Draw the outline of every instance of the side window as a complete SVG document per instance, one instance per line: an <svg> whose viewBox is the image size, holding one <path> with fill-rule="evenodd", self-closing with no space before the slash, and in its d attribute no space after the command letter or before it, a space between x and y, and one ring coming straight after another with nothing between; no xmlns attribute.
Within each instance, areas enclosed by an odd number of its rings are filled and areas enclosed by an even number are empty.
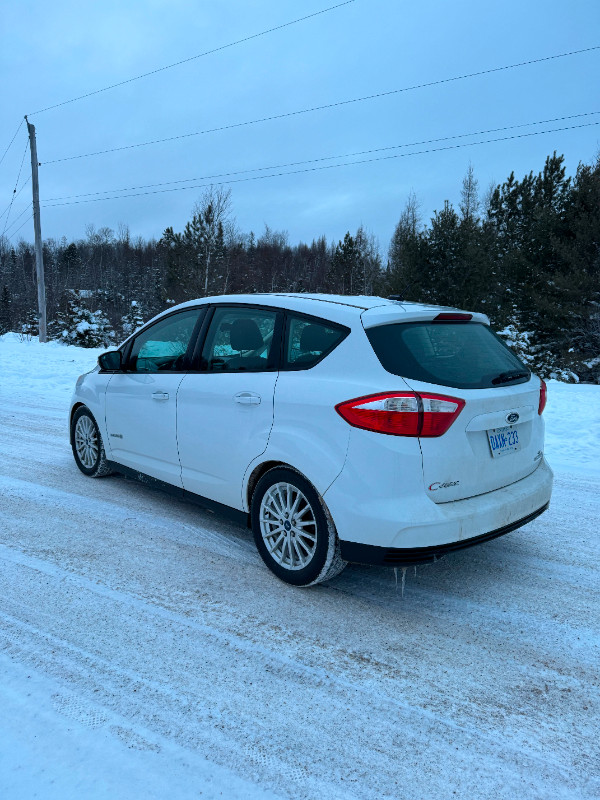
<svg viewBox="0 0 600 800"><path fill-rule="evenodd" d="M277 311L240 307L222 306L216 308L208 332L202 354L202 368L208 371L228 372L243 371L268 371L275 368L278 346L276 342L276 327Z"/></svg>
<svg viewBox="0 0 600 800"><path fill-rule="evenodd" d="M347 336L348 330L338 325L314 318L302 317L288 314L286 329L284 364L284 369L306 369L315 365L338 345Z"/></svg>
<svg viewBox="0 0 600 800"><path fill-rule="evenodd" d="M135 372L146 373L153 373L161 371L181 371L186 369L187 365L185 356L195 327L200 317L204 315L205 310L195 308L175 314L159 321L138 335L134 340L128 362L128 369Z"/></svg>

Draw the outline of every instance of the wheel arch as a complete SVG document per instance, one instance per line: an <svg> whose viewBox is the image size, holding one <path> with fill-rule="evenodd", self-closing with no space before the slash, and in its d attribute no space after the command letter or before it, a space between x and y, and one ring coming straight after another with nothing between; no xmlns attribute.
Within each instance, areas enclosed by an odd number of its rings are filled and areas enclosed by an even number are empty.
<svg viewBox="0 0 600 800"><path fill-rule="evenodd" d="M70 411L69 420L69 435L72 439L72 433L73 419L77 411L82 407L88 407L82 402L75 402Z"/></svg>
<svg viewBox="0 0 600 800"><path fill-rule="evenodd" d="M245 492L245 500L249 511L250 511L254 492L257 484L264 474L274 468L281 467L291 469L298 473L290 464L277 460L270 460L261 463L254 467L248 479Z"/></svg>
<svg viewBox="0 0 600 800"><path fill-rule="evenodd" d="M82 407L88 407L82 402L76 402L72 407L70 413L70 422L72 422L74 416L77 410Z"/></svg>
<svg viewBox="0 0 600 800"><path fill-rule="evenodd" d="M245 497L249 514L251 511L253 494L258 483L263 476L272 469L277 468L283 468L288 469L298 474L312 486L322 504L326 516L330 524L335 525L331 512L321 493L310 478L292 465L286 462L278 460L268 460L254 467L251 473L246 486Z"/></svg>
<svg viewBox="0 0 600 800"><path fill-rule="evenodd" d="M251 526L258 551L266 566L279 578L287 583L298 586L311 586L337 576L347 564L341 557L340 543L335 524L327 504L313 482L298 469L282 461L270 460L256 466L252 472L247 487ZM292 579L288 570L279 562L275 563L275 558L271 553L267 556L264 536L262 542L259 527L260 510L256 506L253 510L251 504L256 487L261 479L275 469L287 470L299 476L307 486L300 485L299 491L305 494L305 500L312 509L316 525L320 515L323 522L318 529L322 532L319 537L320 542L311 556L308 565L300 569L299 575L306 570L314 571L298 579ZM314 557L319 549L322 553L317 557L316 570L313 563ZM315 499L311 499L307 488L312 489Z"/></svg>

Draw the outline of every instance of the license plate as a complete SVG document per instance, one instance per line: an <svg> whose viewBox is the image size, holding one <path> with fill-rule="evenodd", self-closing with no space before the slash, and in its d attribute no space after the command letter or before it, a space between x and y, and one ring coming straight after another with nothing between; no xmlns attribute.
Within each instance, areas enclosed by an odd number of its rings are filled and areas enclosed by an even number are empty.
<svg viewBox="0 0 600 800"><path fill-rule="evenodd" d="M491 450L492 457L496 458L521 449L521 444L519 440L518 430L513 425L505 427L487 430L487 434Z"/></svg>

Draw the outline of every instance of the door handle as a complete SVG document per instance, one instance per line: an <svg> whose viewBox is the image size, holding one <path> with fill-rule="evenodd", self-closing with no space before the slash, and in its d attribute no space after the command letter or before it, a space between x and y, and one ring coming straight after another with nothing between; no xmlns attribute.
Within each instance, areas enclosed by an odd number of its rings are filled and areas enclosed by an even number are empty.
<svg viewBox="0 0 600 800"><path fill-rule="evenodd" d="M234 401L240 404L249 405L258 405L261 403L261 399L260 395L251 392L245 391L247 392L240 392L233 397Z"/></svg>
<svg viewBox="0 0 600 800"><path fill-rule="evenodd" d="M152 399L160 401L164 401L169 399L169 393L167 392L154 392L152 395Z"/></svg>

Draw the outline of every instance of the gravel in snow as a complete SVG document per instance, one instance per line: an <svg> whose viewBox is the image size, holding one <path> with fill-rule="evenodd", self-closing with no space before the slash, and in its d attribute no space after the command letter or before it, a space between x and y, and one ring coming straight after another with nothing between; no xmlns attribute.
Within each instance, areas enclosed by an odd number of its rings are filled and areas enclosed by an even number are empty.
<svg viewBox="0 0 600 800"><path fill-rule="evenodd" d="M403 600L391 570L354 566L326 585L301 591L280 583L263 567L248 532L193 506L120 477L88 480L74 467L65 428L68 402L77 375L93 366L98 352L52 343L22 342L10 333L0 339L0 793L5 800L98 798L365 798L522 798L590 800L600 796L600 751L598 747L600 630L597 532L600 506L600 387L549 383L546 454L557 475L551 510L521 530L408 573Z"/></svg>

